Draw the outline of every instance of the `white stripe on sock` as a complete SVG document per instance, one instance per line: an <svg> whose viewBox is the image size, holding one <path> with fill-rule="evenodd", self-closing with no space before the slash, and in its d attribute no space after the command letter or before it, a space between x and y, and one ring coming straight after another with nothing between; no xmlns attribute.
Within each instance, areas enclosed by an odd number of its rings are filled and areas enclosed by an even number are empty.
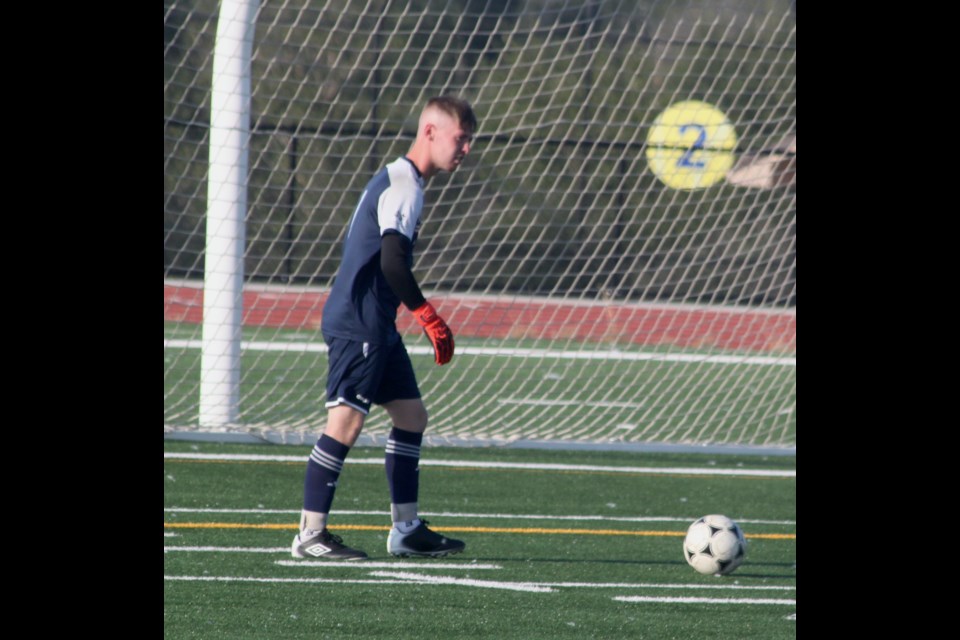
<svg viewBox="0 0 960 640"><path fill-rule="evenodd" d="M333 456L315 447L310 456L310 459L316 463L332 471L339 473L342 471L344 461Z"/></svg>
<svg viewBox="0 0 960 640"><path fill-rule="evenodd" d="M388 440L386 446L386 453L389 454L420 458L420 447L415 445L411 445L403 443L399 443L393 440Z"/></svg>

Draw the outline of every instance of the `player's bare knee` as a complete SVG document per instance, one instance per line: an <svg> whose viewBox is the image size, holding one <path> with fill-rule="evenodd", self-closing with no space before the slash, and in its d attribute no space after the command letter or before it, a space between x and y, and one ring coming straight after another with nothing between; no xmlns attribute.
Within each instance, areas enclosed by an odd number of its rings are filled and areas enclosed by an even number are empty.
<svg viewBox="0 0 960 640"><path fill-rule="evenodd" d="M395 422L394 425L401 429L417 433L421 433L425 431L428 423L428 415L425 408L421 408L421 410L412 412L402 419L402 424Z"/></svg>
<svg viewBox="0 0 960 640"><path fill-rule="evenodd" d="M353 447L364 425L365 414L351 407L344 405L339 405L330 409L328 413L328 420L324 433L341 443Z"/></svg>
<svg viewBox="0 0 960 640"><path fill-rule="evenodd" d="M385 404L384 408L388 411L394 426L400 429L416 433L421 433L425 430L428 423L428 414L424 405L420 399L414 400L399 400Z"/></svg>

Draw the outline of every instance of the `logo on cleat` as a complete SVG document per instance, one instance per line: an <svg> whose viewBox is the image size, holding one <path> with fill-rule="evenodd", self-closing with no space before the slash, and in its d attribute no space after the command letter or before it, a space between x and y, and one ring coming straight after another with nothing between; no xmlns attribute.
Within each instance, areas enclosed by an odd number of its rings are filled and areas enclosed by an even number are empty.
<svg viewBox="0 0 960 640"><path fill-rule="evenodd" d="M318 557L330 552L332 550L321 543L317 543L303 549L305 552L315 557Z"/></svg>

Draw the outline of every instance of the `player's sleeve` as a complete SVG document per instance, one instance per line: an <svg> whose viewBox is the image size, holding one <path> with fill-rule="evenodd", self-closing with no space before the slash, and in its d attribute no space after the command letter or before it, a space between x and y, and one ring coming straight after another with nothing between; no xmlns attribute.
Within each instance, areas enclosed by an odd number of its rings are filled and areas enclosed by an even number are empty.
<svg viewBox="0 0 960 640"><path fill-rule="evenodd" d="M410 180L399 180L391 184L381 195L378 204L378 220L381 236L391 231L401 234L413 241L422 207L422 193Z"/></svg>
<svg viewBox="0 0 960 640"><path fill-rule="evenodd" d="M387 282L406 307L411 311L418 308L426 302L411 270L410 265L412 261L412 241L407 237L396 230L388 230L381 238L381 269Z"/></svg>

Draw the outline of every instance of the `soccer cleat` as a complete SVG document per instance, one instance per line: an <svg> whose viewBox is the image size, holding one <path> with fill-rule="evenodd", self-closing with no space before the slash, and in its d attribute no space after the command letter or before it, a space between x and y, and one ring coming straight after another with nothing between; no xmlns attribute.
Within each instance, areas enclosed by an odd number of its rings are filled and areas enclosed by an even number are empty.
<svg viewBox="0 0 960 640"><path fill-rule="evenodd" d="M292 556L296 558L314 558L347 561L367 559L368 555L363 551L351 548L342 544L342 538L329 532L325 527L322 531L316 532L305 538L301 538L302 532L294 537L291 548Z"/></svg>
<svg viewBox="0 0 960 640"><path fill-rule="evenodd" d="M396 527L391 528L388 536L387 545L388 552L392 555L398 557L429 557L438 558L462 552L466 546L464 542L447 538L430 530L427 526L427 521L421 520L420 525L410 532L406 534L401 533Z"/></svg>

